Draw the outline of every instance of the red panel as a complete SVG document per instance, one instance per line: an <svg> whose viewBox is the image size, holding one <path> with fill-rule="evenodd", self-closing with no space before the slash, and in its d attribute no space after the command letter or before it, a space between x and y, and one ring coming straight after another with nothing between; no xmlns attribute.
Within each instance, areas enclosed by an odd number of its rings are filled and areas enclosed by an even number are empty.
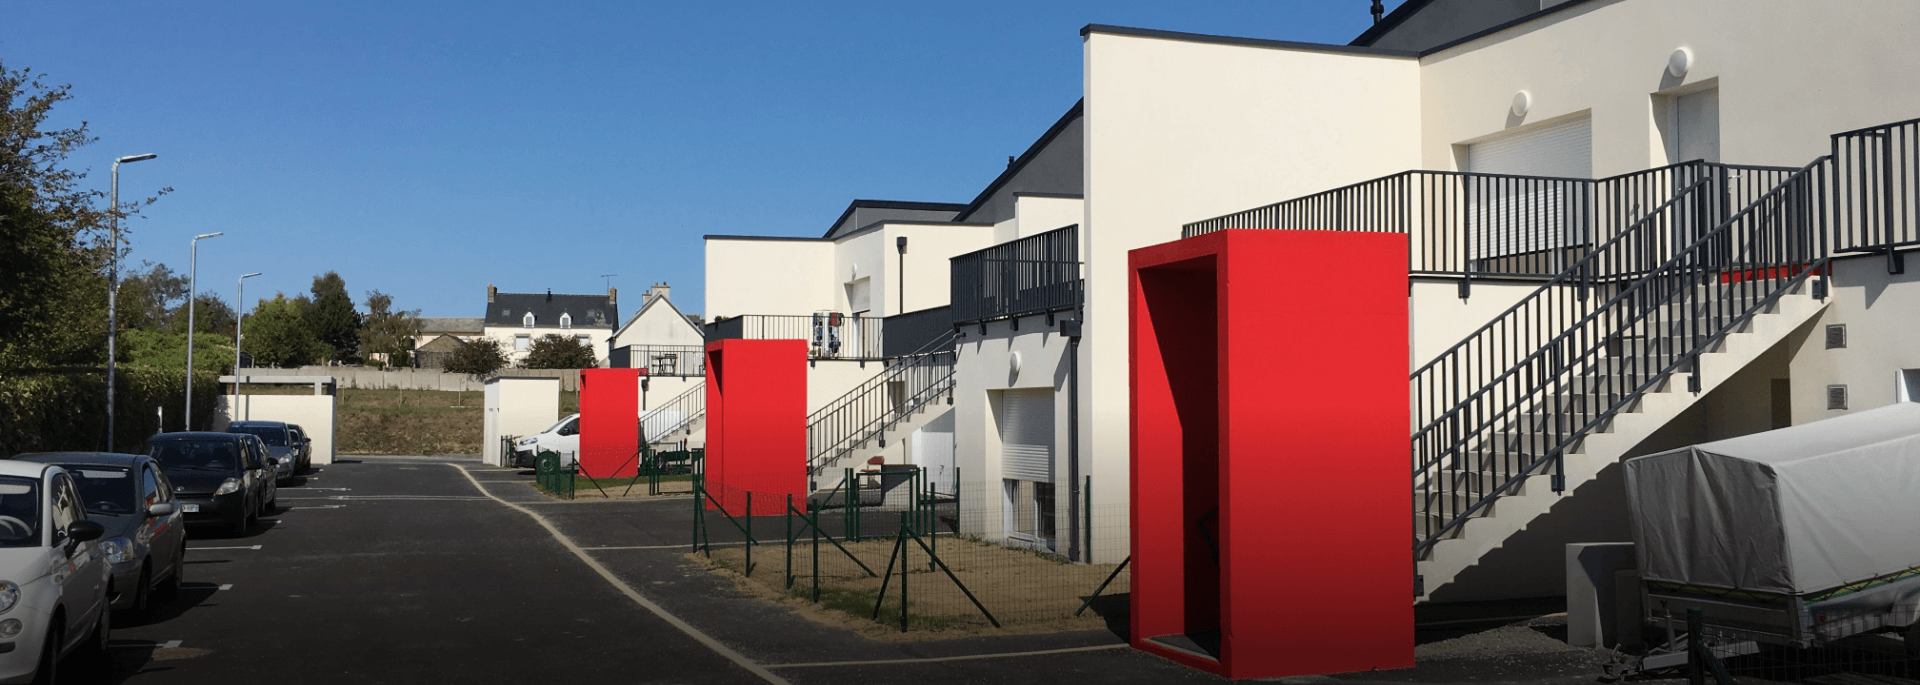
<svg viewBox="0 0 1920 685"><path fill-rule="evenodd" d="M1397 234L1308 231L1232 230L1132 251L1133 501L1133 646L1233 678L1272 677L1410 667L1413 662L1411 516L1407 469L1409 451L1406 240ZM1161 646L1150 638L1218 630L1218 660Z"/></svg>
<svg viewBox="0 0 1920 685"><path fill-rule="evenodd" d="M752 492L751 516L783 515L789 494L796 508L806 509L806 342L799 340L724 340L707 344L708 411L705 480L707 489L727 513L737 516L747 514L747 493Z"/></svg>
<svg viewBox="0 0 1920 685"><path fill-rule="evenodd" d="M635 369L581 369L579 388L581 415L579 422L580 436L580 466L582 473L594 478L622 477L629 478L637 475L639 446L638 403L638 374Z"/></svg>

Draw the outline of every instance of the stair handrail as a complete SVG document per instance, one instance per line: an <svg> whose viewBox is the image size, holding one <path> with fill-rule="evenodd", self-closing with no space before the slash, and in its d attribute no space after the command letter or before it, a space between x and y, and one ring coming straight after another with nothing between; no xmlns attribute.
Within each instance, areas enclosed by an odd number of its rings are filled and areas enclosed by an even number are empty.
<svg viewBox="0 0 1920 685"><path fill-rule="evenodd" d="M914 400L926 394L928 388L951 380L957 355L950 347L956 335L950 330L923 345L914 353L891 360L889 370L862 383L808 416L808 473L814 475L853 447L871 438L876 430L882 431L898 422L892 414L907 413L896 410L913 406ZM909 381L908 393L898 407L888 406L875 394L884 394L890 383L904 378ZM852 410L865 407L872 416L852 416Z"/></svg>
<svg viewBox="0 0 1920 685"><path fill-rule="evenodd" d="M1529 476L1551 463L1562 469L1565 450L1684 365L1697 363L1700 355L1811 276L1824 272L1830 261L1826 232L1812 225L1800 236L1808 253L1772 264L1745 263L1745 269L1716 271L1705 248L1723 250L1737 224L1760 216L1762 208L1771 208L1766 217L1780 217L1782 208L1803 212L1814 225L1826 222L1825 170L1832 157L1824 155L1794 174L1618 293L1528 358L1530 364L1608 314L1615 305L1633 299L1645 300L1617 329L1624 332L1648 322L1648 318L1690 287L1710 284L1691 282L1699 276L1718 274L1720 281L1730 284L1782 281L1760 298L1734 298L1743 288L1751 295L1757 287L1732 285L1720 299L1701 298L1703 304L1730 314L1734 306L1730 301L1723 309L1721 300L1751 299L1751 303L1710 331L1692 330L1682 335L1693 340L1685 352L1676 352L1669 363L1650 372L1576 429L1563 432L1553 446L1478 496L1472 504L1456 509L1442 525L1414 543L1416 558ZM1613 336L1591 336L1601 341L1580 352L1582 360L1607 349ZM1495 417L1516 413L1527 400L1507 401ZM1812 186L1798 198L1798 207L1787 207L1799 185ZM1691 328L1699 314L1687 310L1683 324ZM1496 422L1489 419L1471 432L1477 436ZM1560 373L1548 382L1554 385L1564 384L1569 375ZM1656 284L1671 288L1665 295L1650 292ZM1782 235L1779 247L1790 247L1792 235ZM1724 267L1741 267L1742 260L1726 259ZM1743 255L1753 252L1753 240L1744 245ZM1429 469L1442 462L1436 459L1422 468Z"/></svg>
<svg viewBox="0 0 1920 685"><path fill-rule="evenodd" d="M655 408L642 415L641 422L643 433L648 441L656 441L687 426L694 420L704 415L706 382L703 380L695 384L691 388L660 404ZM673 418L666 412L677 409L679 413L677 418Z"/></svg>

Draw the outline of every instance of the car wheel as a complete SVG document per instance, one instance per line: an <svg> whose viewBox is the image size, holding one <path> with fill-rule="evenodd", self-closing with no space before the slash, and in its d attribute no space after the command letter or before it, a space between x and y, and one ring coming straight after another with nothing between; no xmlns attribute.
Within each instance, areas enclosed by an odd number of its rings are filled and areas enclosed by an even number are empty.
<svg viewBox="0 0 1920 685"><path fill-rule="evenodd" d="M248 529L252 514L250 513L244 513L228 522L227 531L231 536L240 536L245 534Z"/></svg>
<svg viewBox="0 0 1920 685"><path fill-rule="evenodd" d="M170 599L178 596L183 584L184 566L187 549L183 541L176 555L174 566L169 578L160 588L162 595Z"/></svg>
<svg viewBox="0 0 1920 685"><path fill-rule="evenodd" d="M277 487L275 493L263 510L266 513L275 513L279 511L279 508L277 502Z"/></svg>
<svg viewBox="0 0 1920 685"><path fill-rule="evenodd" d="M111 617L112 613L107 607L103 606L95 626L93 634L85 646L91 657L88 661L98 662L98 657L103 657L107 651L112 632Z"/></svg>
<svg viewBox="0 0 1920 685"><path fill-rule="evenodd" d="M150 560L143 565L136 588L133 602L131 609L136 616L146 616L151 610L151 564Z"/></svg>
<svg viewBox="0 0 1920 685"><path fill-rule="evenodd" d="M58 626L59 617L55 617L55 626L49 629L37 664L32 682L36 685L52 685L58 681L59 647L63 637Z"/></svg>

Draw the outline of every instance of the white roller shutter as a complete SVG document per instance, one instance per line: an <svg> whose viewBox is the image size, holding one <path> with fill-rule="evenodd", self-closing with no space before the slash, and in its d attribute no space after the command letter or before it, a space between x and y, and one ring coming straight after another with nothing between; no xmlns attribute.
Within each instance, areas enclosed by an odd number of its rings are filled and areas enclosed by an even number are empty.
<svg viewBox="0 0 1920 685"><path fill-rule="evenodd" d="M1575 215L1581 198L1568 197L1563 185L1518 183L1489 186L1497 189L1495 196L1478 198L1474 209L1477 229L1473 257L1481 259L1557 249L1586 242L1584 227ZM1477 173L1562 178L1590 179L1592 175L1592 146L1591 119L1584 119L1523 131L1468 146L1468 171Z"/></svg>
<svg viewBox="0 0 1920 685"><path fill-rule="evenodd" d="M1004 391L999 424L1001 444L1003 478L1009 479L1051 483L1053 479L1054 425L1054 392L1050 389L1022 389Z"/></svg>

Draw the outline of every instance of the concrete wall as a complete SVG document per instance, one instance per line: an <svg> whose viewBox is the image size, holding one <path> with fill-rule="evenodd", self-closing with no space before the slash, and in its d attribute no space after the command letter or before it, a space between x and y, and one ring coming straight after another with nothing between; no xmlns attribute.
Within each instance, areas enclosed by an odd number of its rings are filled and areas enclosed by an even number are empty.
<svg viewBox="0 0 1920 685"><path fill-rule="evenodd" d="M1685 2L1601 0L1576 7L1421 58L1422 167L1455 170L1457 145L1523 125L1587 111L1592 114L1594 174L1603 177L1668 163L1659 97L1718 86L1722 160L1732 163L1802 166L1829 150L1828 134L1920 116L1920 89L1905 86L1920 67L1920 52L1903 47L1920 27L1920 5L1904 0L1811 3L1794 0L1693 0ZM1692 51L1695 63L1682 79L1667 72L1669 55L1682 46ZM1517 91L1528 90L1534 105L1524 117L1512 117L1509 107Z"/></svg>
<svg viewBox="0 0 1920 685"><path fill-rule="evenodd" d="M1019 388L1047 388L1054 389L1056 514L1058 529L1057 549L1063 553L1067 550L1068 504L1079 487L1069 487L1068 391L1067 339L1045 325L1043 318L1028 317L1019 331L1012 331L1010 321L990 322L984 335L977 326L967 327L957 346L953 420L954 464L961 472L962 512L976 512L960 522L962 534L977 535L992 540L1004 540L1001 449L998 403L1000 391ZM1124 527L1102 525L1096 532L1106 531L1113 538L1095 546L1118 554L1109 560L1115 562L1125 556ZM1009 359L1016 352L1021 360L1019 371L1013 373ZM1114 487L1109 480L1100 482L1096 487Z"/></svg>
<svg viewBox="0 0 1920 685"><path fill-rule="evenodd" d="M861 362L841 360L817 360L807 369L807 412L811 414L833 400L845 395L849 391L886 370L880 362Z"/></svg>
<svg viewBox="0 0 1920 685"><path fill-rule="evenodd" d="M1473 282L1467 300L1459 297L1459 280L1422 278L1413 281L1409 300L1412 360L1412 368L1419 368L1460 342L1491 320L1539 289L1542 284L1537 282L1509 282L1478 280Z"/></svg>
<svg viewBox="0 0 1920 685"><path fill-rule="evenodd" d="M1792 419L1795 425L1895 403L1898 376L1904 369L1920 369L1920 267L1920 260L1908 252L1906 275L1888 275L1884 255L1849 258L1834 262L1830 304L1815 324L1788 341L1791 345ZM1848 405L1846 410L1827 410L1828 385L1847 385ZM1838 349L1826 349L1825 332L1827 325L1846 325L1847 347Z"/></svg>
<svg viewBox="0 0 1920 685"><path fill-rule="evenodd" d="M232 395L221 395L216 399L213 431L224 431L230 422L240 420L278 421L300 425L312 441L310 464L331 464L335 459L336 431L336 395L241 395L236 405Z"/></svg>
<svg viewBox="0 0 1920 685"><path fill-rule="evenodd" d="M424 390L476 392L484 390L484 379L477 380L466 374L450 373L437 369L403 369L386 370L367 367L305 366L285 369L251 368L246 370L249 376L333 376L341 388ZM500 375L512 377L543 377L560 379L562 391L577 391L578 370L566 369L519 369L507 368Z"/></svg>
<svg viewBox="0 0 1920 685"><path fill-rule="evenodd" d="M834 242L817 239L751 239L708 237L705 248L705 291L707 320L751 314L802 314L824 309L835 309L844 299L844 294L835 292L845 279L836 278Z"/></svg>
<svg viewBox="0 0 1920 685"><path fill-rule="evenodd" d="M1421 100L1418 61L1341 52L1092 32L1085 38L1086 154L1086 219L1080 223L1087 277L1086 339L1081 348L1081 454L1094 478L1094 510L1125 505L1128 486L1127 251L1180 238L1181 224L1419 167ZM1097 540L1096 551L1125 555L1120 545ZM962 402L985 401L962 394Z"/></svg>
<svg viewBox="0 0 1920 685"><path fill-rule="evenodd" d="M507 455L503 453L500 443L502 436L525 436L539 432L551 426L560 418L559 409L560 381L555 378L495 378L485 382L483 413L483 463L505 467Z"/></svg>

